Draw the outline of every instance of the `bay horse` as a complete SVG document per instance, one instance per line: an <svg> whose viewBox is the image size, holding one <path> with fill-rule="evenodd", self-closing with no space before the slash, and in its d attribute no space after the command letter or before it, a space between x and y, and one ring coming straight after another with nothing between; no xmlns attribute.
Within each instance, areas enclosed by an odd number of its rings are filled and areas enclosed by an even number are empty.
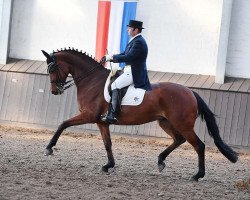
<svg viewBox="0 0 250 200"><path fill-rule="evenodd" d="M199 178L203 178L205 174L205 145L196 134L194 130L194 125L198 116L205 120L209 134L214 140L215 144L221 153L229 160L234 163L238 160L238 154L225 143L223 141L220 136L219 131L214 114L209 108L202 98L196 93L184 86L178 84L167 82L152 84L152 91L146 91L143 102L138 106L123 106L116 125L138 125L154 121L158 121L159 126L173 139L173 143L164 150L158 157L158 168L161 172L165 167L164 161L171 152L186 141L190 143L198 154L198 172L191 178L197 182ZM107 153L108 161L106 165L102 166L102 171L107 172L109 168L114 168L115 162L112 151L112 144L110 136L109 125L101 121L100 116L106 112L108 108L108 104L104 98L104 86L110 70L106 69L103 65L85 53L70 48L58 50L50 54L42 50L43 53L47 59L48 71L50 77L52 94L59 95L66 89L75 83L77 89L77 97L80 114L61 123L46 148L46 155L51 155L53 151L52 147L55 146L63 130L71 126L80 125L88 123L96 123L101 133L105 148ZM70 84L66 80L69 74L73 76L74 83Z"/></svg>

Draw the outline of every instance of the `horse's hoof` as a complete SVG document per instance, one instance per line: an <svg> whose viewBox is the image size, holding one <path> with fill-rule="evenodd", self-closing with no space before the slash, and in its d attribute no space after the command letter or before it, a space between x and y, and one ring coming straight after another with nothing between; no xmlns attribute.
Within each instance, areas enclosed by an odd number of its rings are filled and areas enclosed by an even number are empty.
<svg viewBox="0 0 250 200"><path fill-rule="evenodd" d="M196 181L196 183L199 179L204 177L205 176L205 172L204 171L200 171L202 172L199 172L191 178L192 181Z"/></svg>
<svg viewBox="0 0 250 200"><path fill-rule="evenodd" d="M43 155L48 156L53 154L53 152L52 148L48 148L50 149L46 149L45 154Z"/></svg>
<svg viewBox="0 0 250 200"><path fill-rule="evenodd" d="M199 178L195 176L194 176L190 178L190 181L194 182L198 182L198 180Z"/></svg>
<svg viewBox="0 0 250 200"><path fill-rule="evenodd" d="M104 166L103 166L101 170L103 170L101 171L107 173L108 172L108 168Z"/></svg>
<svg viewBox="0 0 250 200"><path fill-rule="evenodd" d="M163 172L162 171L165 167L165 163L163 161L162 163L158 163L158 168L159 172Z"/></svg>

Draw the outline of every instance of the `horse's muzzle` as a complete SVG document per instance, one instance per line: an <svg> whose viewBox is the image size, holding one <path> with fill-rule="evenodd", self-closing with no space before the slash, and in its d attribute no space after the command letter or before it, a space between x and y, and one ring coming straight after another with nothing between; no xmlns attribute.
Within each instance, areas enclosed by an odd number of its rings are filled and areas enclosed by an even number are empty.
<svg viewBox="0 0 250 200"><path fill-rule="evenodd" d="M50 92L54 95L61 95L63 92L64 91L58 90L53 90Z"/></svg>
<svg viewBox="0 0 250 200"><path fill-rule="evenodd" d="M50 92L54 95L58 95L60 93L57 91L52 91Z"/></svg>

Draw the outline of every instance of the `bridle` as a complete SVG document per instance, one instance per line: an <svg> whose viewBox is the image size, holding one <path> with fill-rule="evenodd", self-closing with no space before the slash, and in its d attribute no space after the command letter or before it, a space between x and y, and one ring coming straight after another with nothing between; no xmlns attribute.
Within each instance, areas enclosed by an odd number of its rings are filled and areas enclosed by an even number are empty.
<svg viewBox="0 0 250 200"><path fill-rule="evenodd" d="M60 71L60 70L67 76L68 76L64 70L56 63L56 58L54 54L51 54L50 56L52 60L48 65L48 67L47 71L49 74L56 73L56 78L57 76L56 80L52 81L50 81L51 84L55 84L57 89L62 93L67 89L75 84L76 83L70 83L74 80L64 81L63 82L62 77Z"/></svg>
<svg viewBox="0 0 250 200"><path fill-rule="evenodd" d="M47 70L48 74L51 74L56 72L57 79L53 81L50 81L50 83L54 83L56 86L56 87L60 92L61 93L67 89L73 86L73 85L77 85L80 81L89 76L98 66L93 67L92 69L83 75L77 77L71 80L67 81L63 81L61 76L60 71L61 71L67 76L69 75L57 64L55 55L53 54L50 55L50 56L52 60L49 64L48 62L48 68ZM70 82L75 81L72 83Z"/></svg>

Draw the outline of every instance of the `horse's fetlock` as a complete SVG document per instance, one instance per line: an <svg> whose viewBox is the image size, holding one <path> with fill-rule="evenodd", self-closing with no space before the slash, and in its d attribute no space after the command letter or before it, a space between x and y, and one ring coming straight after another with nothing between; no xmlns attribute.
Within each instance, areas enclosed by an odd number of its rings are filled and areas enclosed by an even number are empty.
<svg viewBox="0 0 250 200"><path fill-rule="evenodd" d="M205 144L203 143L199 143L198 145L200 150L204 151L205 149Z"/></svg>
<svg viewBox="0 0 250 200"><path fill-rule="evenodd" d="M106 145L108 146L106 146L105 144L105 149L106 151L110 151L111 150L111 146Z"/></svg>
<svg viewBox="0 0 250 200"><path fill-rule="evenodd" d="M161 154L158 156L158 164L162 164L165 159L165 156Z"/></svg>

